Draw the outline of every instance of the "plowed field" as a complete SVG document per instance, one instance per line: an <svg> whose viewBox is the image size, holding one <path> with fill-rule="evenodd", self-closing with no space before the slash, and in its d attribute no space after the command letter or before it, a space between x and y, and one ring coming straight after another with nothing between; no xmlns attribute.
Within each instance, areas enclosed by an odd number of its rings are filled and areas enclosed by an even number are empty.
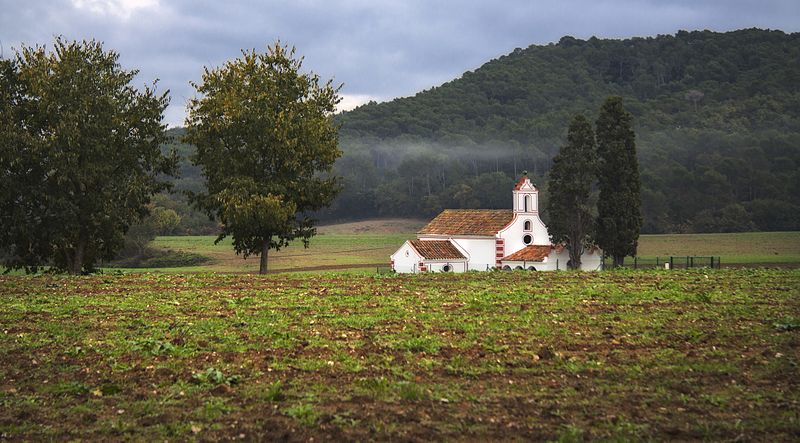
<svg viewBox="0 0 800 443"><path fill-rule="evenodd" d="M800 435L800 271L759 269L674 271L610 271L599 273L557 273L495 272L474 274L380 275L292 274L288 275L136 274L81 277L39 276L0 276L0 440L303 440L550 440L609 439L797 441Z"/></svg>

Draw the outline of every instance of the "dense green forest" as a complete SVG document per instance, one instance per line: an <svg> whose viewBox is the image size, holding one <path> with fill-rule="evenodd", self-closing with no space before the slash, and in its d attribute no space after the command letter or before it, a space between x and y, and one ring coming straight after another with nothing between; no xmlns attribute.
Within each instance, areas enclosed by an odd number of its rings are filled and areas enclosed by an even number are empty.
<svg viewBox="0 0 800 443"><path fill-rule="evenodd" d="M382 103L370 103L337 116L343 157L337 162L336 172L343 177L344 190L331 208L317 216L327 220L384 216L432 216L443 208L503 208L511 206L510 189L521 172L527 169L547 199L546 178L553 157L565 141L567 125L575 113L583 113L593 122L602 101L610 95L620 95L634 119L642 178L643 231L649 233L674 232L720 232L754 230L800 230L800 34L750 29L725 33L680 31L675 35L619 40L562 38L557 44L533 45L491 61L457 79L409 97ZM181 197L164 198L156 204L171 205L184 217L181 230L197 232L214 228L187 208ZM186 164L176 184L179 191L203 185L197 170ZM175 143L186 157L192 147Z"/></svg>

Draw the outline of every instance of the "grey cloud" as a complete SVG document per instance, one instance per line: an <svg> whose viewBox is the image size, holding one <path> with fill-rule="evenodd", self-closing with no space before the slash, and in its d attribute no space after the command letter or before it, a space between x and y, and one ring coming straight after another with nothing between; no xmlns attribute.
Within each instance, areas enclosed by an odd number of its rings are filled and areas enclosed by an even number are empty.
<svg viewBox="0 0 800 443"><path fill-rule="evenodd" d="M141 9L126 20L117 17L97 15L74 7L70 0L16 2L0 0L0 38L7 53L13 44L49 44L58 33L72 39L97 38L120 53L125 68L140 68L139 83L147 83L160 77L159 87L171 90L172 103L166 118L172 124L181 124L186 101L194 94L188 82L199 81L203 66L217 66L239 55L241 47L262 49L277 39L295 46L305 58L305 68L345 85L342 93L390 99L438 85L518 47L557 41L561 36L618 38L673 33L680 29L709 29L722 31L748 27L767 27L795 33L800 27L800 2L793 0L756 1L696 0L627 0L552 2L513 0L504 2L472 1L386 1L348 0L333 2L303 0L290 2L245 0L233 2L178 0L162 0L157 10Z"/></svg>

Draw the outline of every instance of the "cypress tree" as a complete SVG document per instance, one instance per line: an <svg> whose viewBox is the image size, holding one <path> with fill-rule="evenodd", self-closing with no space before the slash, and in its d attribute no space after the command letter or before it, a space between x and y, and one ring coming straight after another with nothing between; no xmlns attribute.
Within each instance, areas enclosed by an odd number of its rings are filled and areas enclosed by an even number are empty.
<svg viewBox="0 0 800 443"><path fill-rule="evenodd" d="M564 243L568 249L570 260L567 266L571 269L580 269L582 255L586 247L592 245L592 233L595 221L591 211L590 200L591 187L596 177L596 164L595 137L590 121L582 115L576 115L570 123L566 145L562 147L554 159L548 182L549 197L547 208L550 217L549 230L553 243Z"/></svg>
<svg viewBox="0 0 800 443"><path fill-rule="evenodd" d="M642 225L640 190L641 184L635 142L635 135L632 128L632 115L624 109L621 97L609 97L602 106L596 124L596 131L598 162L598 181L599 187L598 216L596 227L596 236L598 244L604 251L605 255L613 258L613 267L623 266L625 256L635 256L637 250L639 233Z"/></svg>

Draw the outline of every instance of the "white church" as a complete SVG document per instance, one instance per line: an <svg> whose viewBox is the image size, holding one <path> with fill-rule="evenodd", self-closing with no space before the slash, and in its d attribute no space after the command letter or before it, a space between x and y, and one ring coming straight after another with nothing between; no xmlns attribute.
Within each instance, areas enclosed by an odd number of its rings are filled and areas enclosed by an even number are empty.
<svg viewBox="0 0 800 443"><path fill-rule="evenodd" d="M393 271L401 273L486 271L494 268L508 270L520 269L542 271L566 269L569 258L568 251L561 245L552 245L546 225L539 218L538 203L538 190L524 174L513 190L513 210L446 209L417 233L417 239L407 241L390 257ZM602 251L596 248L585 252L581 258L581 270L597 270L601 269Z"/></svg>

